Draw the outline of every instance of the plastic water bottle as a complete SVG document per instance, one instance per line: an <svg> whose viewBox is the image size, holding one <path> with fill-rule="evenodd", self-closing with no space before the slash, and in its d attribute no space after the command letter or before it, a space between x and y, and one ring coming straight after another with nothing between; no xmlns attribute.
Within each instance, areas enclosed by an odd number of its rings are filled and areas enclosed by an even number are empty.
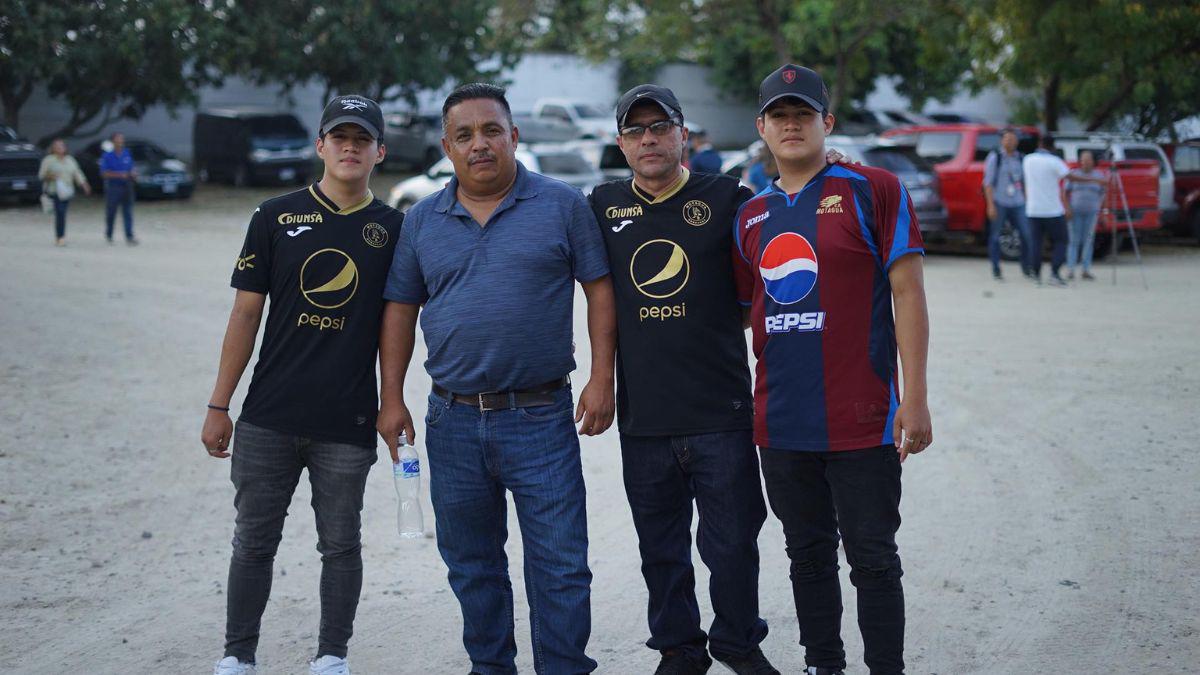
<svg viewBox="0 0 1200 675"><path fill-rule="evenodd" d="M401 433L398 444L398 452L399 460L393 464L393 472L395 487L399 499L398 520L398 531L401 538L420 538L424 536L422 511L420 501L420 490L421 478L419 457L414 447L408 441L406 434Z"/></svg>

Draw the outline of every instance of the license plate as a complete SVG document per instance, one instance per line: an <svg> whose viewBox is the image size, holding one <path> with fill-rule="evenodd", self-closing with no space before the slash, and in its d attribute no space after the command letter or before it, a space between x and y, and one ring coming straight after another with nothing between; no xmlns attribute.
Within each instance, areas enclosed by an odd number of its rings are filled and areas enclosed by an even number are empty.
<svg viewBox="0 0 1200 675"><path fill-rule="evenodd" d="M12 181L12 189L17 191L24 190L28 189L28 183L25 181Z"/></svg>
<svg viewBox="0 0 1200 675"><path fill-rule="evenodd" d="M296 175L295 169L291 168L288 168L280 170L279 175L280 180L287 181L293 180Z"/></svg>
<svg viewBox="0 0 1200 675"><path fill-rule="evenodd" d="M178 186L174 184L167 184L162 186L162 192L165 194L172 194L177 192Z"/></svg>

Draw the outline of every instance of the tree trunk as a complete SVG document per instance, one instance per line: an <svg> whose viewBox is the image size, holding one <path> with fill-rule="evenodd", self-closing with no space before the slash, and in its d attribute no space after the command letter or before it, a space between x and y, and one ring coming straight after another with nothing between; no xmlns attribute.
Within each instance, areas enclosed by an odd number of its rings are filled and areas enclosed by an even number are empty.
<svg viewBox="0 0 1200 675"><path fill-rule="evenodd" d="M1116 93L1097 110L1089 120L1086 126L1086 131L1093 131L1105 124L1115 111L1127 100L1135 85L1133 78L1128 78L1123 81L1121 86Z"/></svg>
<svg viewBox="0 0 1200 675"><path fill-rule="evenodd" d="M19 131L19 117L21 109L31 95L33 86L31 81L27 81L14 88L5 87L0 93L0 101L3 107L3 123L15 131Z"/></svg>
<svg viewBox="0 0 1200 675"><path fill-rule="evenodd" d="M839 50L835 58L835 69L833 87L830 93L829 108L829 112L836 113L846 90L847 66L848 55L844 52Z"/></svg>
<svg viewBox="0 0 1200 675"><path fill-rule="evenodd" d="M1061 84L1061 76L1057 73L1052 75L1044 88L1043 95L1043 120L1047 132L1053 132L1058 130L1059 116L1059 95Z"/></svg>

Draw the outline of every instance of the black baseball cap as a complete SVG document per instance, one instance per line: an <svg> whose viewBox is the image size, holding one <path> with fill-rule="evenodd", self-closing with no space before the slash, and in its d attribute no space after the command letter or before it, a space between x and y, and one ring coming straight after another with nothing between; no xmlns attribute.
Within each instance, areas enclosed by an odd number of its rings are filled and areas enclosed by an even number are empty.
<svg viewBox="0 0 1200 675"><path fill-rule="evenodd" d="M651 84L642 84L631 89L621 96L618 102L616 110L616 119L618 127L622 127L631 108L638 103L645 101L652 101L658 104L670 118L680 123L684 120L681 107L674 93L669 88Z"/></svg>
<svg viewBox="0 0 1200 675"><path fill-rule="evenodd" d="M329 102L323 112L320 123L319 135L323 136L330 130L340 124L351 123L360 126L376 139L380 139L382 135L381 131L384 125L382 112L379 105L372 99L356 94L350 94L336 97Z"/></svg>
<svg viewBox="0 0 1200 675"><path fill-rule="evenodd" d="M788 63L776 70L766 77L760 85L758 102L760 116L773 102L786 97L793 97L799 99L821 113L827 112L829 105L828 91L820 75L811 69Z"/></svg>

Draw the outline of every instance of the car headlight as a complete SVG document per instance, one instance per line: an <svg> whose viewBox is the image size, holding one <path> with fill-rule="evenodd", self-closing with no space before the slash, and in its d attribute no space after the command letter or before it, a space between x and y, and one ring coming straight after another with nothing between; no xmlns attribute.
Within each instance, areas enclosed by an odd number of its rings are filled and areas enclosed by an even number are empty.
<svg viewBox="0 0 1200 675"><path fill-rule="evenodd" d="M313 147L309 146L305 146L304 148L300 150L299 154L302 159L312 159L315 155L315 151Z"/></svg>
<svg viewBox="0 0 1200 675"><path fill-rule="evenodd" d="M264 161L270 158L271 154L270 151L263 149L258 149L253 151L250 155L251 159L255 161Z"/></svg>
<svg viewBox="0 0 1200 675"><path fill-rule="evenodd" d="M161 166L165 169L178 172L186 172L186 165L181 161L177 159L166 159L161 162Z"/></svg>

